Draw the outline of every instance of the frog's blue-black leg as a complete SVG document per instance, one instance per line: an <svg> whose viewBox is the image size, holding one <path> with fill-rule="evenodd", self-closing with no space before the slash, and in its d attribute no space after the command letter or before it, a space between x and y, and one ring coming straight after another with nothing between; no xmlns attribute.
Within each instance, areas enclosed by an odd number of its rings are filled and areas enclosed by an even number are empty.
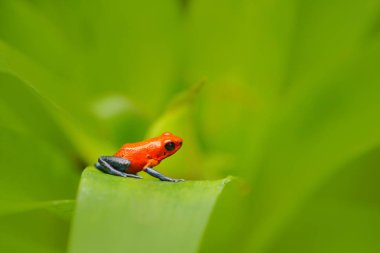
<svg viewBox="0 0 380 253"><path fill-rule="evenodd" d="M152 176L161 180L161 181L178 182L182 182L185 180L181 179L175 179L167 177L161 174L153 169L148 167L149 168L144 169L145 172Z"/></svg>
<svg viewBox="0 0 380 253"><path fill-rule="evenodd" d="M120 157L110 156L100 156L97 163L96 162L95 167L104 172L108 174L124 177L131 177L140 179L143 178L134 174L130 174L126 173L128 168L130 165L130 161L126 159Z"/></svg>

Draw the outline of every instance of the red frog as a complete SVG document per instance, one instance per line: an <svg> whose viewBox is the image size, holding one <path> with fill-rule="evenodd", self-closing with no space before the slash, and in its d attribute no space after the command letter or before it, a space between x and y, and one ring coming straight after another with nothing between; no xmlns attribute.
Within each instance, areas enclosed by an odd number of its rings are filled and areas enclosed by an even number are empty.
<svg viewBox="0 0 380 253"><path fill-rule="evenodd" d="M152 138L144 141L133 143L124 144L113 156L100 156L97 163L95 165L96 168L108 174L125 177L131 177L141 179L136 173L143 171L154 177L158 178L162 181L175 182L181 182L185 180L181 179L175 179L167 177L154 170L153 167L157 166L162 160L174 154L181 148L183 140L179 137L167 132L157 137Z"/></svg>

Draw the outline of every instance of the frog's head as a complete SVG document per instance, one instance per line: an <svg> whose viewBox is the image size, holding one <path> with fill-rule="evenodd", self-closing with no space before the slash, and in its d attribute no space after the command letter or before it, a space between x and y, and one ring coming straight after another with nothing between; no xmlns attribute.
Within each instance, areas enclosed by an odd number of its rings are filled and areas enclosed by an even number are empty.
<svg viewBox="0 0 380 253"><path fill-rule="evenodd" d="M183 141L182 138L179 137L172 134L168 132L165 132L158 137L161 143L161 150L159 160L161 160L177 152L182 146Z"/></svg>

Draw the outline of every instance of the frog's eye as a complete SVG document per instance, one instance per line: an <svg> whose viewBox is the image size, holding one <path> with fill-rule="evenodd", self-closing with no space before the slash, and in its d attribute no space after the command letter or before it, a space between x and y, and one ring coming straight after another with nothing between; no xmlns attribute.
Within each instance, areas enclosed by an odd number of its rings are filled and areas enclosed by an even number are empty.
<svg viewBox="0 0 380 253"><path fill-rule="evenodd" d="M165 144L165 148L167 151L171 151L175 149L175 143L173 142L169 142Z"/></svg>

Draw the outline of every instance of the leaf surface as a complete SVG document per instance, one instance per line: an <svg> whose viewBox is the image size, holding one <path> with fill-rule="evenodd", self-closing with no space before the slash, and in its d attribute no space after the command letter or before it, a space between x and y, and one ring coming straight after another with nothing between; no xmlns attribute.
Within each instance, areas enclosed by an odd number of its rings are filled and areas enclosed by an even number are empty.
<svg viewBox="0 0 380 253"><path fill-rule="evenodd" d="M160 252L195 252L216 200L229 178L213 181L189 181L181 183L171 183L147 180L138 180L113 176L104 174L92 167L88 167L83 174L79 192L77 208L75 213L69 252Z"/></svg>

